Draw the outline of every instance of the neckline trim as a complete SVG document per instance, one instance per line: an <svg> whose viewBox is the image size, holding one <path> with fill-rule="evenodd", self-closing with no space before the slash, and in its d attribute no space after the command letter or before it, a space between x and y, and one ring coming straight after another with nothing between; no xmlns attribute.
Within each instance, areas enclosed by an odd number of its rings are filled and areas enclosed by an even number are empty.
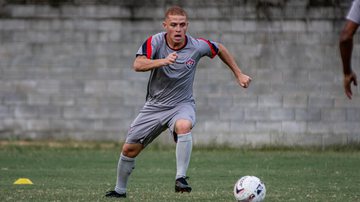
<svg viewBox="0 0 360 202"><path fill-rule="evenodd" d="M183 46L177 49L171 48L168 43L166 38L167 34L166 32L164 36L167 47L171 49L171 50L178 51L184 48L184 46L185 48L188 42L188 38L186 34L185 37L185 42Z"/></svg>

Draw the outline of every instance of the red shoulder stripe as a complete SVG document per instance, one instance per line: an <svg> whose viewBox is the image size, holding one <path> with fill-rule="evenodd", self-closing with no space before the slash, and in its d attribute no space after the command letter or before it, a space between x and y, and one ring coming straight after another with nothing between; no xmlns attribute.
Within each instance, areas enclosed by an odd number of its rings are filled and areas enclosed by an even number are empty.
<svg viewBox="0 0 360 202"><path fill-rule="evenodd" d="M217 54L217 53L214 48L213 45L209 42L210 41L203 38L198 38L201 40L205 41L209 46L211 50L211 58L214 58Z"/></svg>
<svg viewBox="0 0 360 202"><path fill-rule="evenodd" d="M146 50L147 58L150 59L151 59L152 53L152 46L151 45L152 37L153 36L149 37L146 43Z"/></svg>

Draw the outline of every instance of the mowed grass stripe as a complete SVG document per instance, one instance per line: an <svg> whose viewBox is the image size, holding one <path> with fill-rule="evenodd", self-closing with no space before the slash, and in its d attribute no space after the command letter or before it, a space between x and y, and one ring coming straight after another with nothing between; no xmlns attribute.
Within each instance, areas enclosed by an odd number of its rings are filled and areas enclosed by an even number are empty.
<svg viewBox="0 0 360 202"><path fill-rule="evenodd" d="M136 159L136 167L130 179L128 190L128 198L123 201L234 201L232 190L234 184L238 178L244 175L256 175L265 182L267 190L266 201L360 201L359 193L357 188L360 184L360 152L356 150L335 151L295 150L270 150L266 151L256 150L216 149L194 149L188 173L193 190L191 194L184 194L174 193L175 157L175 151L172 147L162 150L149 147ZM102 197L107 190L113 189L116 178L116 170L119 149L94 147L86 148L35 146L14 146L9 145L0 147L0 201L117 201L112 199ZM34 185L12 185L15 180L24 177L31 179Z"/></svg>

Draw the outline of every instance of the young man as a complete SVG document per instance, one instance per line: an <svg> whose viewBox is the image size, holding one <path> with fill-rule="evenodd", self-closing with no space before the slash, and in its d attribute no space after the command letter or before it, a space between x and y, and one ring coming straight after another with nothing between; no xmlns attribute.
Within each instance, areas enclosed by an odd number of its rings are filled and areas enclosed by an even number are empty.
<svg viewBox="0 0 360 202"><path fill-rule="evenodd" d="M340 40L339 44L343 67L344 79L344 85L345 93L350 100L352 97L351 83L353 82L356 87L357 85L357 77L354 71L352 70L351 65L351 60L353 45L353 37L360 23L360 0L354 0L351 8L347 16L347 20L345 25L341 33Z"/></svg>
<svg viewBox="0 0 360 202"><path fill-rule="evenodd" d="M159 33L149 37L137 52L133 67L136 72L150 71L150 76L147 91L146 102L139 114L131 125L119 159L117 171L117 182L114 191L110 191L106 193L106 197L126 197L126 188L128 179L135 165L135 157L164 130L168 128L173 136L176 143L176 162L175 192L191 192L191 188L186 180L186 173L189 164L192 147L192 136L191 131L195 123L195 104L193 94L193 84L196 67L201 57L206 56L213 58L218 54L221 59L231 70L234 73L236 80L240 86L247 88L251 80L250 77L242 73L234 59L223 45L215 42L203 39L196 39L186 34L188 26L188 18L186 13L182 8L174 6L167 10L163 24L165 32Z"/></svg>

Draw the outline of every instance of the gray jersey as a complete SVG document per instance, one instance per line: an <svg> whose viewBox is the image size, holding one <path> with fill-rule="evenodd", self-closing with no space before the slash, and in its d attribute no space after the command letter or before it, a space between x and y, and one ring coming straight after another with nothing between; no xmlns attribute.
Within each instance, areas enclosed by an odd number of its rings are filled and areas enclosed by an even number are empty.
<svg viewBox="0 0 360 202"><path fill-rule="evenodd" d="M143 55L150 59L159 59L166 58L171 53L176 52L178 56L175 63L173 64L157 68L151 71L148 86L146 100L147 101L146 105L169 106L174 106L180 103L189 102L194 102L193 93L193 84L196 67L201 57L206 56L213 58L218 54L218 44L212 41L201 39L196 39L186 34L186 41L185 46L177 50L173 50L168 46L165 37L167 33L161 32L148 38L142 46L138 49L137 55Z"/></svg>
<svg viewBox="0 0 360 202"><path fill-rule="evenodd" d="M352 4L352 6L347 16L347 19L352 21L358 24L360 24L360 0L354 0Z"/></svg>

